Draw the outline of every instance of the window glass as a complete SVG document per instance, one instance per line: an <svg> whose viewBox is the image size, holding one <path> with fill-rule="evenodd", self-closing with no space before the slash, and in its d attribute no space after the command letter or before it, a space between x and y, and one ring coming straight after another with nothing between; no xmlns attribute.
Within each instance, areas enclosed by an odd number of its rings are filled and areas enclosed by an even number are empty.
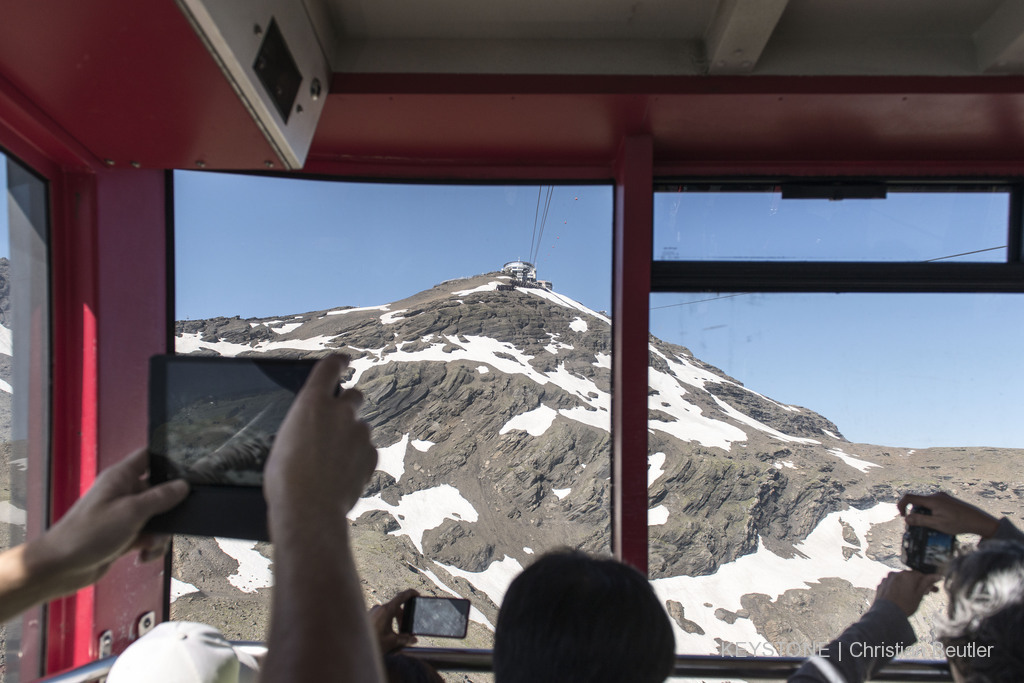
<svg viewBox="0 0 1024 683"><path fill-rule="evenodd" d="M0 156L0 185L6 188L0 208L0 547L11 547L24 541L27 534L39 533L46 524L45 487L49 449L49 326L47 185L12 159ZM0 627L0 681L10 682L36 675L39 670L39 627L23 631L23 622L40 618L41 610L35 610Z"/></svg>
<svg viewBox="0 0 1024 683"><path fill-rule="evenodd" d="M887 197L879 199L819 199L791 198L782 187L679 185L655 194L654 260L787 261L869 261L892 262L938 261L1001 262L1006 261L1009 194L1005 188L952 189L948 188L890 188Z"/></svg>
<svg viewBox="0 0 1024 683"><path fill-rule="evenodd" d="M1016 359L1024 330L1021 295L692 293L651 296L649 511L650 574L674 621L679 653L803 656L814 646L825 644L860 616L882 577L899 569L903 526L894 504L904 492L948 491L999 516L1024 521L1024 483L1018 466L1024 454L1023 400L1018 390L1024 371ZM941 652L933 648L935 618L945 609L943 594L929 596L912 621L921 643L902 657L940 660Z"/></svg>
<svg viewBox="0 0 1024 683"><path fill-rule="evenodd" d="M608 186L456 185L358 183L183 172L175 174L176 352L197 354L319 356L336 349L351 355L353 372L347 383L364 391L363 416L372 424L380 461L366 495L352 512L354 545L370 605L412 586L427 595L461 595L473 601L468 647L489 647L498 606L510 579L546 549L567 546L609 552L610 400L610 296L612 193ZM233 639L263 639L273 571L269 546L247 542L178 537L175 544L171 615L214 623Z"/></svg>

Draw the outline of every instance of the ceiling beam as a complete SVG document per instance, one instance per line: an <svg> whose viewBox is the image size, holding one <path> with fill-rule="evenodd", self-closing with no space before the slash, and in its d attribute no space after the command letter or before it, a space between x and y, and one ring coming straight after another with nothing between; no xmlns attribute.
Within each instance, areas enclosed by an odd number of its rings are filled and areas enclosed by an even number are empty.
<svg viewBox="0 0 1024 683"><path fill-rule="evenodd" d="M989 73L1019 73L1024 71L1024 0L1005 0L996 9L989 18L973 35L979 71Z"/></svg>
<svg viewBox="0 0 1024 683"><path fill-rule="evenodd" d="M715 17L705 33L705 43L709 73L716 75L745 74L752 73L789 0L723 0L719 4Z"/></svg>

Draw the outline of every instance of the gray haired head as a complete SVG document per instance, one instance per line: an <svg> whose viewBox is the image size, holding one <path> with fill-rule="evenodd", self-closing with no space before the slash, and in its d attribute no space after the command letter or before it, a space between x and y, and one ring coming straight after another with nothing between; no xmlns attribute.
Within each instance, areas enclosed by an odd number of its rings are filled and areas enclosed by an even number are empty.
<svg viewBox="0 0 1024 683"><path fill-rule="evenodd" d="M939 633L957 680L969 683L995 683L1024 681L1024 650L1021 646L1021 635L1024 631L1024 544L1008 541L987 541L975 551L956 558L948 569L945 585L949 598L948 616L939 623Z"/></svg>

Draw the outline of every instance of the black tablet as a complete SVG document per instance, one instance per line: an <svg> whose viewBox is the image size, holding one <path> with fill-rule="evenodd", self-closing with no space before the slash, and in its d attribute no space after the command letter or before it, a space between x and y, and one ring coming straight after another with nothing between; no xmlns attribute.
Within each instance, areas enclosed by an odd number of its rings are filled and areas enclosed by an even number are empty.
<svg viewBox="0 0 1024 683"><path fill-rule="evenodd" d="M276 433L294 398L316 361L312 359L276 359L184 356L155 356L150 360L149 423L150 480L153 484L182 477L189 481L192 489L187 499L176 508L153 519L145 529L149 531L263 540L269 540L266 505L262 493L263 469Z"/></svg>

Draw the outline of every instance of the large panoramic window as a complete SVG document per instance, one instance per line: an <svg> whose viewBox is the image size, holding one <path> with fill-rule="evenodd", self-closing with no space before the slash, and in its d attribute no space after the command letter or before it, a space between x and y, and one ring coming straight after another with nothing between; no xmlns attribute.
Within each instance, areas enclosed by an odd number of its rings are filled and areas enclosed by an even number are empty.
<svg viewBox="0 0 1024 683"><path fill-rule="evenodd" d="M0 546L6 548L23 542L29 532L38 533L47 525L46 487L49 449L49 320L47 188L45 183L14 160L0 155L0 186L5 188L0 206ZM41 620L42 611L38 608L1 626L0 680L9 683L20 680L22 673L33 678L40 670L40 628L22 629L23 624Z"/></svg>
<svg viewBox="0 0 1024 683"><path fill-rule="evenodd" d="M827 643L860 615L886 573L899 570L903 524L894 504L903 493L945 490L1000 516L1024 520L1024 483L1017 474L1024 451L1023 401L1017 389L1024 373L1016 359L1024 332L1024 299L1021 294L959 291L900 292L907 282L882 282L877 293L843 292L846 274L839 265L833 290L818 282L801 292L739 291L729 278L747 262L777 263L789 273L767 281L799 280L802 265L816 260L856 264L973 262L998 268L1012 258L1011 193L1000 187L942 187L857 191L873 197L824 198L802 190L789 196L777 186L754 188L674 185L655 195L654 261L715 261L696 291L652 294L649 417L649 555L651 580L674 621L678 652L732 656L805 656L809 648ZM912 621L923 645L902 656L935 660L933 624L944 607L942 595L929 596ZM914 272L935 291L950 271ZM871 272L881 283L886 269Z"/></svg>
<svg viewBox="0 0 1024 683"><path fill-rule="evenodd" d="M352 536L369 604L382 602L408 587L427 595L459 595L472 600L470 636L463 642L437 640L434 645L489 647L498 607L509 581L543 551L568 545L591 551L610 552L610 325L612 192L608 185L457 185L357 183L204 173L175 173L175 351L180 354L311 356L343 351L353 358L348 384L364 392L363 416L372 424L380 459L369 489L352 512ZM179 536L175 542L172 617L213 622L231 639L263 639L273 573L271 548L264 543Z"/></svg>

